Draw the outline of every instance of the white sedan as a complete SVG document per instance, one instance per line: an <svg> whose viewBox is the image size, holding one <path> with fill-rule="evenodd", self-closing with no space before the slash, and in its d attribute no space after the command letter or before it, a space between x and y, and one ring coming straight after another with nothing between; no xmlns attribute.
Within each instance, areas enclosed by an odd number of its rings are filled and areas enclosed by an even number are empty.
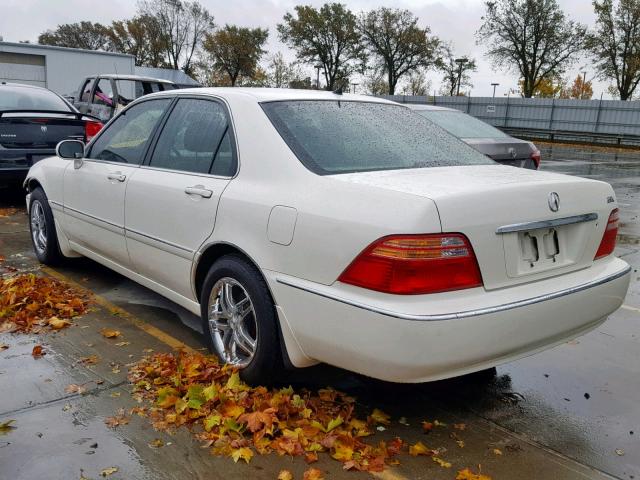
<svg viewBox="0 0 640 480"><path fill-rule="evenodd" d="M225 362L237 366L248 381L268 381L285 367L304 367L323 362L381 379L402 382L425 382L485 369L559 344L594 329L621 305L628 287L631 267L613 255L618 225L617 205L612 187L604 182L500 166L402 105L370 97L316 91L224 88L164 92L143 97L114 118L86 148L78 141L60 142L57 155L34 164L25 181L33 244L39 260L47 264L82 255L111 268L200 315L209 347Z"/></svg>

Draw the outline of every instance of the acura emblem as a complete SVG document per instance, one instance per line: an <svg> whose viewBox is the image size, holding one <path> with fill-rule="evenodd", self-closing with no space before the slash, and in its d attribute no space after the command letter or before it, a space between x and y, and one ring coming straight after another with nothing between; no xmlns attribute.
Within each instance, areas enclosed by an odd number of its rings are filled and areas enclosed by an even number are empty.
<svg viewBox="0 0 640 480"><path fill-rule="evenodd" d="M47 131L47 127L46 125L42 125L40 128L42 132L42 133L46 133Z"/></svg>
<svg viewBox="0 0 640 480"><path fill-rule="evenodd" d="M551 192L548 196L548 203L549 207L552 212L556 212L559 210L560 200L558 193L554 192Z"/></svg>

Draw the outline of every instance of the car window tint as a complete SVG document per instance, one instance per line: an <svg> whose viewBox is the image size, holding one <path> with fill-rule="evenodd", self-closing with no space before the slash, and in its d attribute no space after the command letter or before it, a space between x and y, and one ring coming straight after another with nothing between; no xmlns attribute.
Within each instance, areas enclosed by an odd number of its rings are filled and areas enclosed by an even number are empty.
<svg viewBox="0 0 640 480"><path fill-rule="evenodd" d="M0 85L0 110L44 110L67 111L73 111L64 100L56 94L48 90L41 88L35 88L24 86L16 86Z"/></svg>
<svg viewBox="0 0 640 480"><path fill-rule="evenodd" d="M462 112L441 110L418 110L415 112L432 121L459 138L506 138L508 135L494 127L476 118Z"/></svg>
<svg viewBox="0 0 640 480"><path fill-rule="evenodd" d="M263 103L263 108L277 130L300 161L310 170L319 174L330 174L351 172L482 164L492 164L492 161L433 123L405 107L398 105L369 102L333 101L282 101Z"/></svg>
<svg viewBox="0 0 640 480"><path fill-rule="evenodd" d="M194 99L181 99L175 106L162 130L150 161L150 166L196 173L209 173L217 150L221 140L227 129L227 121L224 109L221 105L213 101Z"/></svg>
<svg viewBox="0 0 640 480"><path fill-rule="evenodd" d="M232 146L230 133L228 128L227 128L216 154L210 173L214 175L232 177L236 171L236 161Z"/></svg>
<svg viewBox="0 0 640 480"><path fill-rule="evenodd" d="M171 100L167 99L145 101L132 107L114 120L99 137L92 146L89 158L140 165L149 139L155 127Z"/></svg>
<svg viewBox="0 0 640 480"><path fill-rule="evenodd" d="M100 105L110 106L109 107L113 106L113 93L110 79L103 78L99 80L94 92L92 103Z"/></svg>

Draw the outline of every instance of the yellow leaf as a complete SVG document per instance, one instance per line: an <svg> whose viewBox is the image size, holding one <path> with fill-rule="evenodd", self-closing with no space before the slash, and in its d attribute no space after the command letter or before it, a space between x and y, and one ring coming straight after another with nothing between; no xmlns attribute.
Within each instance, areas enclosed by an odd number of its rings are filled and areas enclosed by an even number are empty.
<svg viewBox="0 0 640 480"><path fill-rule="evenodd" d="M204 419L204 427L207 432L211 431L212 428L221 424L222 417L220 415L214 414L216 415L212 414L210 415Z"/></svg>
<svg viewBox="0 0 640 480"><path fill-rule="evenodd" d="M288 470L281 470L278 475L277 480L293 480L293 474Z"/></svg>
<svg viewBox="0 0 640 480"><path fill-rule="evenodd" d="M115 338L121 335L120 331L112 329L107 328L103 328L100 332L105 338Z"/></svg>
<svg viewBox="0 0 640 480"><path fill-rule="evenodd" d="M375 423L379 424L383 424L387 425L391 423L390 420L390 416L382 411L378 409L374 409L374 410L370 416L370 419L374 421Z"/></svg>
<svg viewBox="0 0 640 480"><path fill-rule="evenodd" d="M110 468L103 469L100 473L100 474L102 477L106 477L118 471L118 468L116 467L108 467Z"/></svg>
<svg viewBox="0 0 640 480"><path fill-rule="evenodd" d="M229 378L226 385L226 388L230 390L234 390L238 388L241 384L241 380L239 376L238 372L234 372Z"/></svg>
<svg viewBox="0 0 640 480"><path fill-rule="evenodd" d="M452 464L449 462L445 461L438 457L434 456L433 455L432 460L439 465L444 468L451 468Z"/></svg>
<svg viewBox="0 0 640 480"><path fill-rule="evenodd" d="M485 475L481 473L475 474L470 469L466 468L457 472L456 480L493 480L490 476Z"/></svg>
<svg viewBox="0 0 640 480"><path fill-rule="evenodd" d="M17 427L10 425L15 422L14 418L9 420L2 422L0 422L0 435L5 435L11 431L12 430L16 428Z"/></svg>
<svg viewBox="0 0 640 480"><path fill-rule="evenodd" d="M324 475L322 471L316 468L311 468L307 470L306 470L303 475L303 480L322 480L324 479Z"/></svg>
<svg viewBox="0 0 640 480"><path fill-rule="evenodd" d="M249 448L245 447L241 447L243 448L234 449L231 454L232 459L236 462L241 459L248 463L254 455L253 451Z"/></svg>
<svg viewBox="0 0 640 480"><path fill-rule="evenodd" d="M415 444L410 446L409 449L409 454L413 456L423 455L427 455L429 456L433 455L433 451L427 447L421 442L420 441Z"/></svg>
<svg viewBox="0 0 640 480"><path fill-rule="evenodd" d="M175 405L175 409L178 414L180 414L184 412L188 405L187 401L186 401L182 398L178 398L176 401Z"/></svg>
<svg viewBox="0 0 640 480"><path fill-rule="evenodd" d="M333 453L330 455L335 459L343 462L353 459L354 451L352 446L340 440L336 440L333 446Z"/></svg>
<svg viewBox="0 0 640 480"><path fill-rule="evenodd" d="M500 449L496 448L494 448L493 450L492 448L492 453L499 456L503 455L503 453Z"/></svg>
<svg viewBox="0 0 640 480"><path fill-rule="evenodd" d="M59 330L71 324L71 322L67 320L60 319L57 317L51 317L48 321L48 325L55 330Z"/></svg>

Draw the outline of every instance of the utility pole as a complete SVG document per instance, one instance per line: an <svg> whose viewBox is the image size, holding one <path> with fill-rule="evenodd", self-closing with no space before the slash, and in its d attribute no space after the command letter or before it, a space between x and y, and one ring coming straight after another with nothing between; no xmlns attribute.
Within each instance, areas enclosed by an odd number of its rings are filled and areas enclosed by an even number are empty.
<svg viewBox="0 0 640 480"><path fill-rule="evenodd" d="M586 78L587 71L583 71L583 82L581 88L580 99L583 99L585 90Z"/></svg>
<svg viewBox="0 0 640 480"><path fill-rule="evenodd" d="M495 98L496 91L496 87L499 86L499 83L491 83L491 84L493 87L493 98Z"/></svg>
<svg viewBox="0 0 640 480"><path fill-rule="evenodd" d="M315 68L317 73L316 84L316 89L319 90L319 77L320 69L322 69L323 65L319 64L318 64L313 67Z"/></svg>
<svg viewBox="0 0 640 480"><path fill-rule="evenodd" d="M457 87L457 91L456 95L459 96L460 92L460 85L463 65L467 63L468 59L463 57L462 58L458 58L454 60L458 65L458 72Z"/></svg>

